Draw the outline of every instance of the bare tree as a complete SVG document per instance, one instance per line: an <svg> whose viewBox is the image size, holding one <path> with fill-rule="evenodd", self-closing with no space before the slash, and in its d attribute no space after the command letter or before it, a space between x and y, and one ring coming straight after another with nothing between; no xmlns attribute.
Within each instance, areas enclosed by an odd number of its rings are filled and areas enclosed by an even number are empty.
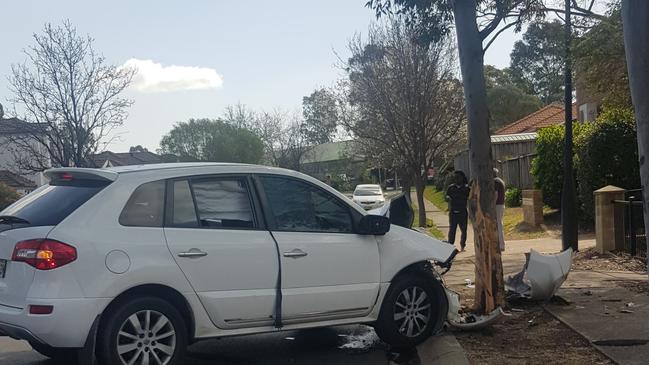
<svg viewBox="0 0 649 365"><path fill-rule="evenodd" d="M358 37L350 42L349 49L352 55L345 67L349 80L348 101L356 111L353 118L344 118L343 123L372 156L382 156L386 160L392 159L395 164L402 166L416 188L420 225L425 227L426 219L423 194L428 170L444 151L462 141L465 122L463 96L460 83L455 79L455 65L454 50L449 40L445 39L425 45L415 42L415 32L399 17L395 17L382 26L374 26L370 28L367 42Z"/></svg>
<svg viewBox="0 0 649 365"><path fill-rule="evenodd" d="M107 64L104 57L96 53L92 45L93 38L80 36L68 20L59 27L46 24L42 34L33 34L35 44L24 51L28 59L23 63L12 65L12 73L9 78L10 88L13 93L14 109L20 111L30 126L25 134L11 136L11 142L16 148L15 154L18 160L19 169L39 172L50 166L87 166L88 156L96 152L102 144L107 144L112 130L121 125L127 116L126 110L133 102L118 95L128 87L136 70L119 67Z"/></svg>
<svg viewBox="0 0 649 365"><path fill-rule="evenodd" d="M303 161L307 154L312 150L312 146L304 132L303 123L299 115L295 113L291 113L279 110L275 110L271 112L261 112L257 117L254 124L250 127L261 138L264 143L267 162L275 166L301 171Z"/></svg>

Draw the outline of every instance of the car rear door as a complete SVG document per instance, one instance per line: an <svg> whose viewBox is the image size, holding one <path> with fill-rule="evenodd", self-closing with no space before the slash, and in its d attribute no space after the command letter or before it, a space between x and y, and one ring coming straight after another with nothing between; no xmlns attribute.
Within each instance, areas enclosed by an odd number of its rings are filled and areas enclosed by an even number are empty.
<svg viewBox="0 0 649 365"><path fill-rule="evenodd" d="M375 236L354 234L351 207L336 196L315 185L300 179L279 175L261 175L256 178L258 188L263 192L264 209L272 232L279 248L281 261L282 319L283 323L309 322L350 317L359 317L368 314L375 304L379 290L380 273L378 245Z"/></svg>
<svg viewBox="0 0 649 365"><path fill-rule="evenodd" d="M194 177L172 180L167 185L167 211L164 232L172 255L197 294L213 323L219 328L233 328L272 325L275 303L279 266L275 243L258 213L258 206L250 188L249 178L244 175Z"/></svg>

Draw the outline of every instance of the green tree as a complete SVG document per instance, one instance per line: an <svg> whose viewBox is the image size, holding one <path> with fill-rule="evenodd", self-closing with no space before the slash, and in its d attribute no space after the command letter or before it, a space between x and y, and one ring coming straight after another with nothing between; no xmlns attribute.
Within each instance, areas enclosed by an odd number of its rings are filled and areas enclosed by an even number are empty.
<svg viewBox="0 0 649 365"><path fill-rule="evenodd" d="M603 108L628 108L632 106L626 62L621 15L617 8L611 12L610 16L596 25L575 42L574 53L575 74L577 87L584 90L586 94L594 98L602 100Z"/></svg>
<svg viewBox="0 0 649 365"><path fill-rule="evenodd" d="M169 154L177 156L179 161L201 161L224 162L259 163L263 156L263 144L259 137L250 130L232 125L221 120L199 119L190 119L189 121L176 123L172 130L163 137L160 144L161 148L160 153L165 155Z"/></svg>
<svg viewBox="0 0 649 365"><path fill-rule="evenodd" d="M551 22L543 21L536 21L530 24L522 39L516 42L510 55L511 59L510 68L513 82L521 88L526 93L538 96L544 104L561 101L563 100L563 85L564 81L563 68L565 40L563 24L556 20Z"/></svg>
<svg viewBox="0 0 649 365"><path fill-rule="evenodd" d="M543 105L538 97L524 93L521 89L514 85L509 69L498 69L491 65L486 65L484 69L488 108L490 113L490 130L492 133L496 130L529 114L539 109Z"/></svg>
<svg viewBox="0 0 649 365"><path fill-rule="evenodd" d="M14 202L19 199L18 193L13 189L0 181L0 212L5 208L10 205Z"/></svg>
<svg viewBox="0 0 649 365"><path fill-rule="evenodd" d="M336 96L330 91L324 88L320 88L313 91L310 95L303 97L303 118L302 129L308 141L315 144L320 144L332 141L332 138L338 125L338 110L336 102Z"/></svg>

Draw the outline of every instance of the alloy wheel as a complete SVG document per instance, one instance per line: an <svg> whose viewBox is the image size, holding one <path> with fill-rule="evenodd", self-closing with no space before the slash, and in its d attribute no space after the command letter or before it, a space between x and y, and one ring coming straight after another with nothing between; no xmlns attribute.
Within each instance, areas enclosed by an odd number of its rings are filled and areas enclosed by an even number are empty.
<svg viewBox="0 0 649 365"><path fill-rule="evenodd" d="M151 310L143 310L131 315L123 322L117 335L116 349L119 357L123 365L165 365L169 363L173 356L176 346L176 333L172 323L164 314Z"/></svg>
<svg viewBox="0 0 649 365"><path fill-rule="evenodd" d="M394 308L394 317L399 333L408 337L416 337L422 334L426 329L430 321L431 313L431 303L429 298L424 289L417 286L413 286L405 289L398 295Z"/></svg>

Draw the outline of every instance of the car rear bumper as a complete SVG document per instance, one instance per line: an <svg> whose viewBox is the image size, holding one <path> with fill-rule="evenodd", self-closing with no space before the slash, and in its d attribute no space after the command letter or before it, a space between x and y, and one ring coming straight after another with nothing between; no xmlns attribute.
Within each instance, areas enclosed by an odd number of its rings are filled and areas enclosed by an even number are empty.
<svg viewBox="0 0 649 365"><path fill-rule="evenodd" d="M0 336L8 336L20 340L26 340L30 342L46 343L34 335L28 330L21 327L5 323L0 322Z"/></svg>
<svg viewBox="0 0 649 365"><path fill-rule="evenodd" d="M13 338L46 344L55 347L80 348L84 346L89 331L95 319L109 303L110 299L28 299L26 303L37 305L52 305L54 308L52 313L47 315L35 315L29 314L28 305L21 309L0 304L0 331Z"/></svg>

